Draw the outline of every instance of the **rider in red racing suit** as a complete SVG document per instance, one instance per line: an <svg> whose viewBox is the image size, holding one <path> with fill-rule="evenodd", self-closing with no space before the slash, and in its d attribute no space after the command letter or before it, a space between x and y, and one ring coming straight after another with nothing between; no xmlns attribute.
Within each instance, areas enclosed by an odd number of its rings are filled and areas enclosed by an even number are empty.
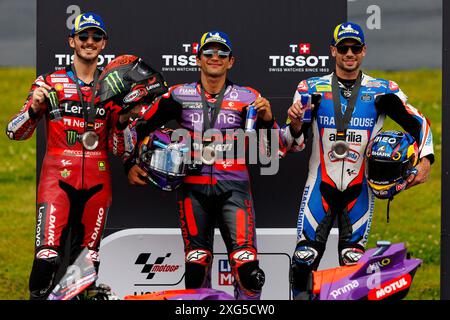
<svg viewBox="0 0 450 320"><path fill-rule="evenodd" d="M111 191L110 169L108 161L108 150L119 156L124 155L128 149L132 150L133 142L129 129L120 130L116 128L120 107L108 102L105 106L96 105L94 129L99 138L98 145L94 150L86 150L78 137L86 131L86 124L75 81L74 73L70 67L38 77L33 84L27 99L22 109L7 125L7 134L10 139L23 140L31 137L40 119L45 117L46 123L47 148L41 171L37 199L35 250L35 257L30 279L30 299L45 299L54 285L54 278L63 256L66 238L70 233L72 237L71 256L72 263L83 247L87 247L90 251L94 264L98 268L98 251L101 237L112 198ZM49 116L49 106L43 101L44 87L47 92L51 88L56 90L62 117L58 119L51 120ZM80 87L85 105L91 101L93 90L92 83L85 83L79 78ZM85 41L81 41L83 45L95 47L96 43L91 38ZM34 105L41 94L40 109L35 111ZM74 64L78 71L82 69L75 58ZM97 57L95 57L95 68L97 63ZM98 30L94 27L87 30Z"/></svg>

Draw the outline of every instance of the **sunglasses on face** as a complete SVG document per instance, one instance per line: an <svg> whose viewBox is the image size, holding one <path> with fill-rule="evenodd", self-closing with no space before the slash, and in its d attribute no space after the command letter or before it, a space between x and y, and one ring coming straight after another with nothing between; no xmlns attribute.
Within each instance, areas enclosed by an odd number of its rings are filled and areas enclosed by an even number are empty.
<svg viewBox="0 0 450 320"><path fill-rule="evenodd" d="M354 54L359 54L361 53L363 49L363 45L338 45L336 47L339 54L346 54L350 48Z"/></svg>
<svg viewBox="0 0 450 320"><path fill-rule="evenodd" d="M78 36L79 40L83 42L88 40L91 37L94 41L95 42L99 42L104 39L104 35L100 33L94 33L91 35L90 36L88 32L82 32L78 34Z"/></svg>
<svg viewBox="0 0 450 320"><path fill-rule="evenodd" d="M208 49L202 51L203 56L207 57L205 58L209 58L213 57L214 54L217 54L219 58L223 58L222 59L229 57L230 53L231 53L230 51L226 51L213 49Z"/></svg>

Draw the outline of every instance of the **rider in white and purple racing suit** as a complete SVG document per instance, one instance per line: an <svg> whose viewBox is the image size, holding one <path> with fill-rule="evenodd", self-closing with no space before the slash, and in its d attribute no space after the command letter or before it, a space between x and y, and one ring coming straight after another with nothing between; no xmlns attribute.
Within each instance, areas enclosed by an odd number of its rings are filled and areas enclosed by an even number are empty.
<svg viewBox="0 0 450 320"><path fill-rule="evenodd" d="M264 282L264 272L260 269L257 253L254 209L247 166L244 153L240 154L238 144L237 132L245 127L247 108L252 104L258 110L255 119L256 129L279 129L272 116L268 100L262 97L259 92L249 87L238 86L227 79L227 70L232 68L234 58L231 54L231 45L227 35L221 31L206 32L201 39L198 51L197 62L200 68L200 81L172 86L169 91L151 105L143 107L140 113L141 119L136 122L136 128L138 143L156 129L171 120L176 120L179 124L192 138L192 155L199 154L212 146L217 150L232 151L210 162L205 161L196 168L188 168L184 183L178 191L179 216L185 250L185 284L187 289L211 287L211 272L213 253L214 229L217 222L227 249L230 264L234 278L235 298L241 300L259 300ZM140 179L136 178L139 168L132 159L126 164L130 183L139 183ZM211 128L216 131L215 137L224 136L219 144L212 144L207 135ZM268 154L268 140L264 139L257 144ZM223 83L214 90L211 84L220 83L218 79Z"/></svg>

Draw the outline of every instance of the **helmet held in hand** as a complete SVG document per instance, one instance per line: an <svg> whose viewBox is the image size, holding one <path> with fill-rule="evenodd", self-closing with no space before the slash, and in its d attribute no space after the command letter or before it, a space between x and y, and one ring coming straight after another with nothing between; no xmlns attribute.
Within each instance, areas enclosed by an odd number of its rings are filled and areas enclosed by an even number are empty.
<svg viewBox="0 0 450 320"><path fill-rule="evenodd" d="M174 130L167 128L163 129L159 129L153 132L142 141L139 146L139 157L137 163L142 169L148 173L147 177L150 182L161 190L168 191L173 191L181 185L186 174L186 167L188 150L182 139L178 142L171 142L171 136Z"/></svg>
<svg viewBox="0 0 450 320"><path fill-rule="evenodd" d="M121 55L112 60L104 69L99 78L99 82L97 88L97 95L100 103L104 103L110 100L114 100L117 104L122 106L126 111L129 107L139 103L146 102L151 103L157 97L167 92L168 88L167 84L161 73L159 73L137 56L129 55Z"/></svg>
<svg viewBox="0 0 450 320"><path fill-rule="evenodd" d="M366 151L366 175L368 183L376 197L382 199L389 199L406 188L408 175L417 174L415 167L418 162L419 154L417 144L414 139L410 134L399 131L385 131L379 133L370 141Z"/></svg>

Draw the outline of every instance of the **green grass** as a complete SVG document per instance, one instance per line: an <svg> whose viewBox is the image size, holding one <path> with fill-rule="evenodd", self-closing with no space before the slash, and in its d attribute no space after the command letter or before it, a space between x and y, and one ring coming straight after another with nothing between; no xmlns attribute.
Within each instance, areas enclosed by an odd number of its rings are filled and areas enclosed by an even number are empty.
<svg viewBox="0 0 450 320"><path fill-rule="evenodd" d="M408 249L413 256L423 260L423 264L416 274L413 284L413 288L408 295L407 299L440 299L440 247L441 187L441 164L442 86L442 71L418 70L416 71L386 72L368 72L371 76L384 78L396 81L404 92L409 98L409 103L421 111L431 122L434 141L435 162L432 166L430 178L426 184L419 185L405 191L396 196L390 207L390 223L386 223L386 201L377 200L368 247L374 246L376 241L382 239L394 242L405 242ZM391 120L387 119L384 129L402 129Z"/></svg>
<svg viewBox="0 0 450 320"><path fill-rule="evenodd" d="M391 222L386 224L386 202L377 201L369 244L369 247L374 246L376 241L382 239L394 242L405 242L414 256L423 259L424 263L417 273L407 299L439 299L440 281L440 217L441 183L441 81L441 70L418 70L416 71L386 72L367 72L371 75L396 81L406 94L410 95L410 103L422 111L431 120L435 146L436 161L432 168L430 179L426 184L415 187L398 195L391 204ZM27 141L16 142L10 141L3 132L0 136L0 149L2 153L0 161L0 299L28 299L28 278L32 263L33 255L35 212L35 170L35 136ZM35 77L35 69L0 69L0 108L1 112L0 125L3 129L11 117L18 112L23 103L30 86ZM388 119L385 128L395 128L394 124Z"/></svg>
<svg viewBox="0 0 450 320"><path fill-rule="evenodd" d="M2 153L0 161L0 281L0 299L28 299L28 276L32 265L34 246L35 197L36 189L35 185L36 173L35 157L36 153L36 141L34 137L26 141L16 142L10 141L4 133L5 128L10 118L20 110L31 84L35 77L35 69L0 69L0 108L1 112L0 123L1 130L0 139L0 149Z"/></svg>

